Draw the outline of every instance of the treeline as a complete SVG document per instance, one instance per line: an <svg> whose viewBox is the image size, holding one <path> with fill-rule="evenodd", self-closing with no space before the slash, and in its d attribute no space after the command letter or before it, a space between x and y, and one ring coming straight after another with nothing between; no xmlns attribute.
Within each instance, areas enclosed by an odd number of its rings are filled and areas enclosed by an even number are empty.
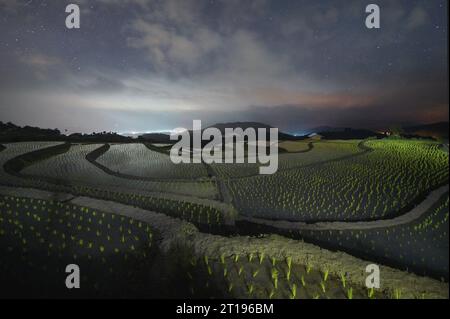
<svg viewBox="0 0 450 319"><path fill-rule="evenodd" d="M68 135L63 134L57 129L43 129L38 127L24 126L25 127L18 126L10 122L6 123L0 122L0 142L4 143L7 142L41 141L61 141L77 143L91 142L98 143L119 143L136 142L136 139L120 135L114 132L103 132L88 134L76 133Z"/></svg>
<svg viewBox="0 0 450 319"><path fill-rule="evenodd" d="M345 130L339 131L322 132L318 133L321 136L325 139L330 140L348 140L357 139L378 138L383 138L387 136L370 130L360 129L356 129L346 128Z"/></svg>

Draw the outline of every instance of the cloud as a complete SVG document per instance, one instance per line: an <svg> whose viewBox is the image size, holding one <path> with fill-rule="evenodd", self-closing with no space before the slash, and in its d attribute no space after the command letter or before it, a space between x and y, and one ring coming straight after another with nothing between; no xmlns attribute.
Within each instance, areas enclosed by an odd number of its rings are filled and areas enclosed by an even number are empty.
<svg viewBox="0 0 450 319"><path fill-rule="evenodd" d="M418 6L414 8L410 14L407 19L406 25L407 29L412 30L416 29L426 24L428 20L428 15L426 11L421 7Z"/></svg>
<svg viewBox="0 0 450 319"><path fill-rule="evenodd" d="M148 22L140 19L133 22L132 29L139 35L129 38L128 43L131 47L145 49L148 53L148 59L157 70L169 70L184 69L191 70L197 68L201 61L204 57L220 47L221 41L221 37L205 28L197 28L191 31L180 32L171 27L165 27L165 25Z"/></svg>
<svg viewBox="0 0 450 319"><path fill-rule="evenodd" d="M31 1L27 0L0 0L0 8L1 8L10 12L16 12L18 8L19 8L26 5Z"/></svg>
<svg viewBox="0 0 450 319"><path fill-rule="evenodd" d="M38 69L48 69L48 68L60 65L62 62L59 58L55 57L53 57L37 53L39 54L33 54L29 55L21 56L20 61L25 64L29 65Z"/></svg>
<svg viewBox="0 0 450 319"><path fill-rule="evenodd" d="M447 84L444 41L437 41L436 30L426 29L430 16L441 18L424 2L379 1L382 11L382 30L371 32L364 27L365 2L345 0L320 1L218 0L213 1L179 0L151 1L147 0L77 0L83 10L89 10L90 16L83 18L82 31L67 33L58 31L58 20L64 12L57 6L40 7L40 1L32 4L36 7L10 14L1 41L14 46L14 50L0 52L0 72L5 75L0 80L1 106L12 107L8 112L1 110L1 117L12 115L14 107L35 110L32 114L47 124L45 117L52 117L51 108L58 108L58 121L73 122L92 115L103 116L101 124L132 130L164 129L188 125L193 118L203 118L210 122L230 120L258 120L283 127L307 126L338 123L345 125L346 118L357 123L392 121L403 117L412 121L420 117L435 118L448 108L448 99L439 83ZM23 1L0 0L0 4L15 7ZM42 24L46 27L33 34L26 31ZM78 117L63 116L62 109ZM18 32L21 36L19 42L15 41ZM40 14L31 14L35 8Z"/></svg>
<svg viewBox="0 0 450 319"><path fill-rule="evenodd" d="M167 73L191 73L200 69L205 59L215 51L222 48L223 36L214 31L203 23L201 14L204 2L188 0L182 1L168 0L160 2L147 2L146 8L141 10L129 24L126 30L128 35L127 42L130 47L145 50L149 62L152 68L158 72Z"/></svg>
<svg viewBox="0 0 450 319"><path fill-rule="evenodd" d="M50 72L54 72L61 73L61 69L64 70L65 68L61 59L60 58L38 53L33 53L29 54L19 55L19 60L28 70L27 78L30 78L30 74L39 81L48 81ZM31 67L31 72L29 70Z"/></svg>
<svg viewBox="0 0 450 319"><path fill-rule="evenodd" d="M229 23L230 19L243 19L249 15L243 12L242 6L252 8L252 19L256 19L267 11L267 1L249 1L244 3L235 1L220 2L224 7L220 14L219 21L228 21L229 28L223 29L221 23L211 26L205 6L205 2L193 1L178 1L170 0L156 4L152 2L152 7L147 10L143 10L130 24L126 31L128 38L127 42L130 47L145 52L149 67L156 74L149 74L149 78L155 75L177 79L185 79L193 82L193 86L207 90L221 91L225 95L232 96L230 104L240 105L247 100L235 103L233 93L240 91L242 87L247 87L249 91L256 91L271 84L276 87L289 83L293 62L284 52L272 49L266 39L257 32L245 27L242 22L233 26ZM305 85L304 81L297 75L296 83ZM208 107L218 107L212 104ZM259 102L259 99L251 102Z"/></svg>

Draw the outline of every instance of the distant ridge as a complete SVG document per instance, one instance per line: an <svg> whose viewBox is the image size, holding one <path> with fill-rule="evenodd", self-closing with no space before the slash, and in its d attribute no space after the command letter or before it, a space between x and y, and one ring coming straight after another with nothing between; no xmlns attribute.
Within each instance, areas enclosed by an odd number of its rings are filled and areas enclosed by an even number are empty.
<svg viewBox="0 0 450 319"><path fill-rule="evenodd" d="M241 128L244 130L249 128L253 128L257 131L260 128L266 129L267 139L269 138L269 129L274 127L265 123L255 122L229 122L227 123L219 123L209 126L209 128L213 127L219 129L223 135L225 132L225 128L230 128L234 129L237 128ZM297 136L286 133L279 131L278 134L278 140L301 140L306 138L306 136Z"/></svg>
<svg viewBox="0 0 450 319"><path fill-rule="evenodd" d="M402 131L406 134L413 135L421 137L431 137L437 139L443 139L448 140L449 136L449 122L439 122L435 123L404 127Z"/></svg>
<svg viewBox="0 0 450 319"><path fill-rule="evenodd" d="M343 131L346 129L343 127L339 127L323 126L319 126L309 129L303 130L300 132L304 135L319 134L317 133L324 132L338 132Z"/></svg>
<svg viewBox="0 0 450 319"><path fill-rule="evenodd" d="M269 129L273 127L267 124L256 122L229 122L227 123L218 123L207 127L209 128L213 128L211 127L218 128L224 135L225 131L225 128L230 128L234 129L237 128L241 128L244 130L248 128L252 128L256 129L260 128Z"/></svg>
<svg viewBox="0 0 450 319"><path fill-rule="evenodd" d="M165 144L169 143L170 144L174 143L174 141L171 141L170 138L170 134L166 133L145 133L147 134L143 134L138 137L139 138L151 143L161 143Z"/></svg>
<svg viewBox="0 0 450 319"><path fill-rule="evenodd" d="M38 127L26 126L22 127L14 124L10 122L6 123L0 122L0 141L15 140L20 141L21 139L38 138L46 139L47 138L58 138L61 136L61 132L57 129L43 129Z"/></svg>
<svg viewBox="0 0 450 319"><path fill-rule="evenodd" d="M326 139L333 140L341 140L360 139L364 139L373 137L376 138L381 138L386 137L386 135L370 130L362 129L358 129L346 128L339 131L328 131L318 132L317 134L321 136Z"/></svg>
<svg viewBox="0 0 450 319"><path fill-rule="evenodd" d="M61 132L57 129L43 129L38 127L26 126L22 127L9 122L7 123L0 122L0 142L11 142L34 141L58 141L81 142L122 142L124 143L133 141L131 138L125 137L113 132L104 132L88 134L75 133L70 135L61 134Z"/></svg>
<svg viewBox="0 0 450 319"><path fill-rule="evenodd" d="M172 144L176 142L170 140L170 133L154 132L156 133L146 133L139 136L128 136L120 135L114 132L103 132L88 134L75 133L70 135L63 134L57 129L45 129L37 127L27 126L21 127L10 122L6 123L0 121L0 142L41 141L60 141L83 142L121 142L125 143L130 142L146 141L154 143ZM301 131L302 135L298 136L279 131L278 140L302 140L314 133L320 135L326 139L362 139L370 137L375 137L379 138L387 136L383 132L389 132L389 130L378 131L363 129L344 128L327 126L321 126ZM437 123L409 126L404 127L400 129L402 136L412 138L430 138L448 141L449 131L449 122L437 122ZM227 123L218 123L207 127L214 127L220 130L223 135L225 132L225 128L241 128L244 130L248 128L263 128L267 130L266 140L269 138L269 129L273 127L265 123L255 122L229 122Z"/></svg>
<svg viewBox="0 0 450 319"><path fill-rule="evenodd" d="M225 123L219 123L202 128L202 130L209 128L217 128L225 137L225 129L228 128L234 129L241 128L245 130L249 128L254 128L257 132L260 127L266 129L266 139L269 139L269 129L273 127L267 124L262 123L258 122L229 122ZM170 140L170 135L163 133L149 133L138 136L141 139L143 139L152 143L173 143L175 142ZM278 140L301 140L307 138L303 136L295 136L290 134L284 133L279 131L278 136Z"/></svg>

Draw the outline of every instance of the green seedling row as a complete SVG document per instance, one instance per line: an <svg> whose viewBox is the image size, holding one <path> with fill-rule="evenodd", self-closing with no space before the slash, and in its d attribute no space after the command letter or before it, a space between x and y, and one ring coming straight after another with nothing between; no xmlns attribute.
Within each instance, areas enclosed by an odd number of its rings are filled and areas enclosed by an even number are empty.
<svg viewBox="0 0 450 319"><path fill-rule="evenodd" d="M361 155L317 165L277 172L272 175L238 179L226 182L236 207L241 214L263 218L308 221L343 221L374 220L396 216L403 210L408 209L415 201L423 199L425 193L447 182L449 174L448 154L440 149L438 144L430 142L402 140L377 140L365 142L373 151ZM314 150L304 154L314 154Z"/></svg>

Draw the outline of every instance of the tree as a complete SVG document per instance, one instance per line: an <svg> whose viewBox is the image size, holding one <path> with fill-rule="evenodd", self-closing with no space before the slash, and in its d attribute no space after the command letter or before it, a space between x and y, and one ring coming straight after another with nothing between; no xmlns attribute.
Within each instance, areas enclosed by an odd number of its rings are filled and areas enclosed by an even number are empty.
<svg viewBox="0 0 450 319"><path fill-rule="evenodd" d="M401 136L404 132L403 128L401 126L395 125L391 127L390 130L392 136L397 136L397 137Z"/></svg>

